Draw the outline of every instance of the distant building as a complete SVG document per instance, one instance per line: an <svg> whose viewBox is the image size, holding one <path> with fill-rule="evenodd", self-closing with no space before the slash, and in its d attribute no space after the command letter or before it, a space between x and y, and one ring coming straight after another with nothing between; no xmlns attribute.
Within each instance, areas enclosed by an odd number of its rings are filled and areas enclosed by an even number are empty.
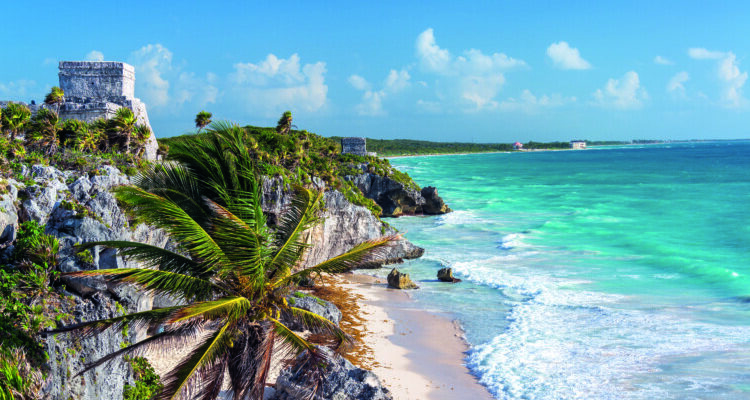
<svg viewBox="0 0 750 400"><path fill-rule="evenodd" d="M367 152L366 147L366 139L362 137L347 137L341 139L342 154L354 154L360 156L365 156L372 155Z"/></svg>
<svg viewBox="0 0 750 400"><path fill-rule="evenodd" d="M580 140L574 140L570 142L572 150L573 149L586 149L586 141Z"/></svg>
<svg viewBox="0 0 750 400"><path fill-rule="evenodd" d="M513 146L515 150L522 150L523 148L523 144L519 142L515 142Z"/></svg>

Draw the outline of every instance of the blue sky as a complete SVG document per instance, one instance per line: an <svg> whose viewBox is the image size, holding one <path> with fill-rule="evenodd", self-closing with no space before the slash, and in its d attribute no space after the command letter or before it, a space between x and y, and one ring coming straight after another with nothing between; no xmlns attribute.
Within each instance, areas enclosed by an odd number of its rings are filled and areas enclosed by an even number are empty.
<svg viewBox="0 0 750 400"><path fill-rule="evenodd" d="M596 2L586 1L518 1L462 2L449 1L309 2L185 1L171 5L166 2L38 1L33 3L17 1L4 3L0 37L4 38L0 67L0 100L40 100L57 81L58 60L98 59L124 61L136 66L136 96L146 102L154 131L161 137L191 132L195 113L204 109L214 113L214 118L270 127L287 108L293 112L297 127L324 135L481 142L542 141L584 138L595 140L723 138L750 138L750 92L745 85L750 64L750 2L647 1Z"/></svg>

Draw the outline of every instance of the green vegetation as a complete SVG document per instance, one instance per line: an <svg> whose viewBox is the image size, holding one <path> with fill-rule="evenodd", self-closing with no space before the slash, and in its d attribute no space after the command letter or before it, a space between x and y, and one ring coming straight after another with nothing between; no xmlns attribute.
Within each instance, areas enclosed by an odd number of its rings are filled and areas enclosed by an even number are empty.
<svg viewBox="0 0 750 400"><path fill-rule="evenodd" d="M195 125L198 130L198 133L212 122L211 117L212 119L212 113L205 111L200 111L196 116L195 121Z"/></svg>
<svg viewBox="0 0 750 400"><path fill-rule="evenodd" d="M150 400L162 390L163 386L160 378L155 372L148 360L142 357L132 357L126 356L124 358L132 368L135 379L134 385L126 384L123 389L123 400Z"/></svg>
<svg viewBox="0 0 750 400"><path fill-rule="evenodd" d="M79 247L84 250L97 246L119 249L119 254L143 263L144 268L108 269L68 273L71 277L102 276L112 285L136 285L147 291L167 295L182 300L181 305L125 315L59 329L57 332L75 332L78 338L96 335L106 330L139 325L162 329L159 333L114 353L119 354L183 342L190 350L184 359L164 377L160 398L178 398L190 390L191 397L209 398L219 390L227 373L236 398L262 398L275 340L282 340L284 351L296 353L306 352L308 365L323 366L324 357L313 344L294 333L279 320L282 312L300 320L308 327L320 329L333 339L338 350L350 342L350 337L330 321L316 314L290 306L285 298L296 290L298 282L320 274L344 271L364 262L371 262L393 238L386 237L357 245L349 251L315 266L294 272L309 245L304 241L303 232L318 222L322 194L295 185L295 195L288 210L273 230L268 227L261 207L257 157L276 158L272 166L300 165L304 160L291 151L295 139L272 131L272 136L228 124L213 124L206 133L172 141L170 145L170 157L177 162L154 165L143 171L136 181L138 186L119 187L115 195L142 221L165 230L171 237L173 248L166 249L135 242L112 241L87 243ZM274 151L260 153L261 142L275 140ZM315 381L323 377L315 367L306 373ZM87 365L87 370L106 362L106 357Z"/></svg>
<svg viewBox="0 0 750 400"><path fill-rule="evenodd" d="M452 154L494 152L507 152L515 150L512 143L476 143L454 142L438 142L404 139L376 139L366 138L368 151L376 152L381 157L411 155ZM530 141L523 144L523 149L529 150L548 149L567 149L571 148L570 142L538 142ZM586 141L588 145L612 145L627 144L630 142L602 141L596 142ZM329 139L339 144L341 137L334 136Z"/></svg>

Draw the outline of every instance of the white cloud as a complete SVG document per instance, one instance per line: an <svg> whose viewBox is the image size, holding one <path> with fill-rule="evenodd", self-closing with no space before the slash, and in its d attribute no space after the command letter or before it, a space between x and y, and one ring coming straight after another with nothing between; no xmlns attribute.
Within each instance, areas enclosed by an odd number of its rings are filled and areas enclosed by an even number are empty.
<svg viewBox="0 0 750 400"><path fill-rule="evenodd" d="M716 51L710 51L704 48L691 48L687 51L689 56L694 59L719 59L724 57L725 53Z"/></svg>
<svg viewBox="0 0 750 400"><path fill-rule="evenodd" d="M349 81L356 89L364 91L361 103L355 107L358 114L371 116L386 115L386 113L383 109L383 100L389 96L405 90L410 84L411 77L407 70L403 69L398 71L391 69L380 90L376 91L371 90L371 85L363 78L357 75L350 76Z"/></svg>
<svg viewBox="0 0 750 400"><path fill-rule="evenodd" d="M681 71L674 75L670 80L667 86L667 91L671 93L676 93L682 96L686 95L685 94L685 90L684 83L689 80L689 74L685 71Z"/></svg>
<svg viewBox="0 0 750 400"><path fill-rule="evenodd" d="M85 61L104 61L104 57L103 52L95 50L90 51L85 57Z"/></svg>
<svg viewBox="0 0 750 400"><path fill-rule="evenodd" d="M653 62L656 64L661 65L673 65L674 63L670 60L666 58L659 55L658 55L654 58Z"/></svg>
<svg viewBox="0 0 750 400"><path fill-rule="evenodd" d="M202 107L208 104L215 103L219 94L218 88L212 84L217 81L216 75L212 73L208 73L205 78L200 78L191 72L180 72L175 89L173 103L180 104L190 102Z"/></svg>
<svg viewBox="0 0 750 400"><path fill-rule="evenodd" d="M29 102L31 98L38 94L38 88L36 82L32 80L22 79L5 83L0 82L0 100L7 100Z"/></svg>
<svg viewBox="0 0 750 400"><path fill-rule="evenodd" d="M517 98L509 98L503 101L499 105L499 109L502 111L521 111L529 113L535 112L542 108L549 108L558 107L577 101L576 97L564 97L559 94L545 95L537 96L527 89L522 91L521 95Z"/></svg>
<svg viewBox="0 0 750 400"><path fill-rule="evenodd" d="M555 66L562 69L583 70L592 68L591 67L590 63L581 57L578 49L570 47L568 43L564 41L561 41L556 43L552 43L547 49L546 53L552 60Z"/></svg>
<svg viewBox="0 0 750 400"><path fill-rule="evenodd" d="M416 39L416 52L420 67L425 72L437 75L435 86L437 97L443 101L453 102L457 99L459 108L465 111L474 111L497 106L495 99L505 82L504 72L510 69L526 65L524 61L512 58L502 53L485 54L475 48L464 51L462 56L453 56L447 49L443 49L438 46L435 40L433 29L430 28L421 33ZM435 102L424 102L424 104L431 104Z"/></svg>
<svg viewBox="0 0 750 400"><path fill-rule="evenodd" d="M170 82L163 76L172 70L172 53L166 48L160 44L149 44L132 53L130 58L135 68L136 78L136 96L141 98L146 102L148 106L157 107L167 106L170 100L169 92L170 86Z"/></svg>
<svg viewBox="0 0 750 400"><path fill-rule="evenodd" d="M634 71L627 71L621 79L609 79L607 83L603 89L598 89L594 94L596 103L602 106L620 109L636 109L641 107L643 100L649 98L644 88L641 88L638 74Z"/></svg>
<svg viewBox="0 0 750 400"><path fill-rule="evenodd" d="M279 58L270 53L265 59L257 63L234 63L234 71L230 77L230 82L233 86L232 93L241 101L248 111L259 112L267 116L274 116L286 110L312 112L320 110L326 105L328 88L325 82L326 64L323 62L301 65L298 54L293 54L287 59Z"/></svg>
<svg viewBox="0 0 750 400"><path fill-rule="evenodd" d="M690 57L699 60L718 60L717 77L722 84L721 99L725 107L734 108L740 107L746 104L746 100L742 95L742 89L748 77L747 72L740 71L736 55L732 52L711 51L704 48L691 48L687 51Z"/></svg>
<svg viewBox="0 0 750 400"><path fill-rule="evenodd" d="M358 90L369 90L371 86L364 78L358 75L354 74L349 77L348 80L351 86Z"/></svg>

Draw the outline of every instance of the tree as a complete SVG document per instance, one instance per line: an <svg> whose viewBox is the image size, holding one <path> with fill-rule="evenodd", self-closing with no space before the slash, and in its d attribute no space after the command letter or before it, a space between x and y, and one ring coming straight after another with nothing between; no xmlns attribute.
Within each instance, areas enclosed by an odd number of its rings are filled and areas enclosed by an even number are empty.
<svg viewBox="0 0 750 400"><path fill-rule="evenodd" d="M133 111L126 107L118 108L114 118L111 121L110 137L109 139L110 143L121 143L124 139L124 145L126 154L130 154L130 147L133 134L136 128L136 118L133 113Z"/></svg>
<svg viewBox="0 0 750 400"><path fill-rule="evenodd" d="M25 126L31 118L31 112L28 107L22 104L14 103L11 102L7 104L1 115L2 119L2 124L4 128L9 134L11 142L14 142L18 133L22 131Z"/></svg>
<svg viewBox="0 0 750 400"><path fill-rule="evenodd" d="M152 133L151 129L146 125L137 125L134 131L134 135L136 147L134 153L136 156L140 157L144 151L146 146L147 140L151 137Z"/></svg>
<svg viewBox="0 0 750 400"><path fill-rule="evenodd" d="M59 87L53 86L50 91L45 97L44 103L50 106L55 105L56 107L55 113L59 114L59 110L60 106L64 101L64 91Z"/></svg>
<svg viewBox="0 0 750 400"><path fill-rule="evenodd" d="M361 263L374 260L392 237L362 243L347 252L308 269L294 271L308 246L303 239L303 232L317 222L322 195L297 186L290 208L274 230L268 227L261 206L259 181L255 174L255 165L246 145L246 134L238 125L216 124L208 134L190 142L179 140L171 144L171 150L181 162L158 163L142 173L136 181L138 185L122 187L116 192L118 199L128 204L138 219L168 232L175 247L167 249L136 242L110 241L83 244L82 249L103 246L118 249L122 256L142 262L147 268L108 269L68 273L70 277L104 276L111 285L134 284L146 291L172 296L181 300L181 305L147 311L61 328L55 332L74 331L85 337L98 334L107 329L120 329L123 325L161 327L161 332L87 365L86 371L120 355L167 345L182 344L192 349L163 379L164 388L157 399L195 398L216 399L227 374L236 399L261 399L275 341L279 338L290 355L304 351L312 365L323 366L325 355L280 322L281 313L302 321L307 326L337 338L336 347L350 343L351 338L324 317L289 305L286 299L299 281L315 274L347 270Z"/></svg>
<svg viewBox="0 0 750 400"><path fill-rule="evenodd" d="M196 115L195 122L196 128L198 128L198 132L200 133L200 131L211 123L212 113L205 111L201 111Z"/></svg>
<svg viewBox="0 0 750 400"><path fill-rule="evenodd" d="M277 123L276 132L282 134L288 134L292 127L297 127L292 124L292 115L291 111L285 111Z"/></svg>
<svg viewBox="0 0 750 400"><path fill-rule="evenodd" d="M55 153L59 147L59 142L58 133L61 129L58 116L54 111L47 109L41 109L31 118L25 139L26 143L28 147L43 151L47 156Z"/></svg>

